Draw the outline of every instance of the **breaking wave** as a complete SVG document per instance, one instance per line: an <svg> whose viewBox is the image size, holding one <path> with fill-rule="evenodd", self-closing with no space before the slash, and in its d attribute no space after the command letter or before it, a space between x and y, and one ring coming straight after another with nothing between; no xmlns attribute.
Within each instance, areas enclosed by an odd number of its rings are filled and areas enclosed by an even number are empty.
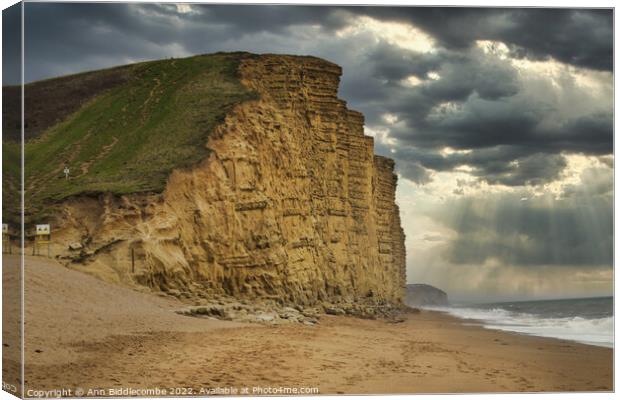
<svg viewBox="0 0 620 400"><path fill-rule="evenodd" d="M594 318L589 318L581 316L555 317L547 317L530 313L516 312L497 307L488 309L469 307L431 307L432 310L441 311L460 318L479 321L486 328L508 331L537 336L564 339L594 345L613 348L613 338L614 320L613 316Z"/></svg>

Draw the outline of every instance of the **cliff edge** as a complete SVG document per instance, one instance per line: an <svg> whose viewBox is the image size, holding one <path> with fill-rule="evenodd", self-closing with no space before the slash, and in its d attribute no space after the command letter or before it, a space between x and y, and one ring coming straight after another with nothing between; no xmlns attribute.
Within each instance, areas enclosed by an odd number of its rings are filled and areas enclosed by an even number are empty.
<svg viewBox="0 0 620 400"><path fill-rule="evenodd" d="M395 203L396 178L393 161L373 154L373 139L363 134L364 117L348 108L337 96L341 67L314 57L242 54L238 56L237 76L244 88L256 95L233 106L204 140L204 159L190 165L171 169L161 192L152 190L129 193L116 193L104 190L73 194L49 205L53 234L52 253L69 266L90 273L108 281L149 288L192 301L222 295L245 299L272 299L282 304L311 305L323 302L349 304L364 301L379 304L403 304L405 284L405 248L398 207ZM152 122L157 129L164 126L171 139L175 134L175 126L164 120ZM189 82L193 89L209 91L218 87L197 87L201 82ZM156 78L154 91L167 84L165 80ZM192 111L199 116L201 108Z"/></svg>

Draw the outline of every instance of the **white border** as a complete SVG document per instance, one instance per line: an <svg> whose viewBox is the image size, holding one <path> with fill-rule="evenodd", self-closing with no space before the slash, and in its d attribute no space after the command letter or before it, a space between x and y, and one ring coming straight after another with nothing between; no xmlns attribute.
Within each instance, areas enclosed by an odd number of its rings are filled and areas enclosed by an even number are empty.
<svg viewBox="0 0 620 400"><path fill-rule="evenodd" d="M445 0L387 1L363 2L348 0L311 2L307 1L290 0L285 2L262 0L248 1L230 0L226 1L217 0L208 2L200 1L181 1L176 3L249 4L301 4L324 5L367 5L390 6L442 6L495 7L546 7L569 8L615 8L614 1L605 0L593 0L589 1L561 0L522 1L508 0L499 1L487 0L479 0L475 2L459 0ZM614 398L616 394L604 393L546 393L544 394L470 394L432 395L378 395L372 397L391 399L419 399L452 400L457 395L459 399L472 400L482 397L497 399L532 399L558 400L607 399ZM616 197L614 192L614 258L619 242L615 234L615 227L620 220L619 216L615 212L620 204L620 200ZM24 75L24 28L23 21L24 13L22 4L22 65L21 78L23 83ZM614 383L618 383L619 373L619 363L614 351ZM614 10L614 65L617 65L618 58L615 49L618 38L618 33L615 29L615 9ZM23 296L23 283L24 263L22 254L21 261L22 275L21 279L22 291L22 322L24 317ZM0 0L2 10L16 3L13 0ZM364 399L369 396L328 396L353 400ZM0 390L0 400L12 399L15 397L5 392ZM24 328L22 323L22 377L24 369L24 363L23 340ZM618 122L615 118L615 100L614 103L614 138ZM615 318L614 325L617 341L618 322ZM151 3L154 1L140 0L134 0L135 3ZM266 397L247 397L238 397L238 399L258 399ZM617 83L614 77L614 101L617 88ZM614 140L614 156L617 152L617 144ZM83 1L65 0L61 2L91 2ZM2 37L1 28L2 24L0 19L0 44ZM614 311L617 304L614 290ZM22 188L23 184L23 156L22 158ZM117 0L109 0L105 2L125 2ZM23 214L22 216L22 244L23 242ZM23 112L22 114L22 142L23 138ZM287 399L294 399L300 397L280 397ZM614 272L614 289L617 276ZM22 86L22 111L23 109L23 85ZM175 3L164 1L160 3ZM23 190L21 194L23 205ZM0 295L0 310L2 300ZM40 0L29 0L32 2Z"/></svg>

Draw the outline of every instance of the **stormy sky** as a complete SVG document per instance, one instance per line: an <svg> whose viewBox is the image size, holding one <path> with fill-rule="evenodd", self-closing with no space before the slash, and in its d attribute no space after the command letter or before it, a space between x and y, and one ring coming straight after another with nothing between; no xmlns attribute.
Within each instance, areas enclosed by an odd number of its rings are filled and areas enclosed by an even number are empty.
<svg viewBox="0 0 620 400"><path fill-rule="evenodd" d="M613 232L613 11L600 9L432 8L289 6L249 6L178 4L73 4L27 3L25 7L25 81L30 81L133 62L222 51L245 51L313 55L333 61L344 68L339 96L366 116L366 133L375 137L375 151L396 159L400 183L397 196L407 237L408 281L429 283L446 290L453 299L467 301L609 295L612 291ZM4 84L20 81L4 61Z"/></svg>

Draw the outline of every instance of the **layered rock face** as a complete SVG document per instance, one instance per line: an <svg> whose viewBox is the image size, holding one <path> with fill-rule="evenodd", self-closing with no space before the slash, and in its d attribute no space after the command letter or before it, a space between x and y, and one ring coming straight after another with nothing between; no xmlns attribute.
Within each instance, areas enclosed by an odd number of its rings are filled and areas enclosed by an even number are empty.
<svg viewBox="0 0 620 400"><path fill-rule="evenodd" d="M243 84L260 93L260 99L239 104L214 131L206 145L211 151L208 158L190 170L174 170L162 194L72 198L64 203L56 223L61 228L56 234L54 252L78 268L108 280L146 286L156 290L190 293L200 296L223 294L246 298L273 298L286 303L347 302L369 299L380 302L402 303L405 284L405 257L404 236L395 199L396 178L393 161L373 154L373 139L363 135L364 116L349 109L337 96L341 68L326 61L310 57L264 55L243 60L239 70Z"/></svg>

